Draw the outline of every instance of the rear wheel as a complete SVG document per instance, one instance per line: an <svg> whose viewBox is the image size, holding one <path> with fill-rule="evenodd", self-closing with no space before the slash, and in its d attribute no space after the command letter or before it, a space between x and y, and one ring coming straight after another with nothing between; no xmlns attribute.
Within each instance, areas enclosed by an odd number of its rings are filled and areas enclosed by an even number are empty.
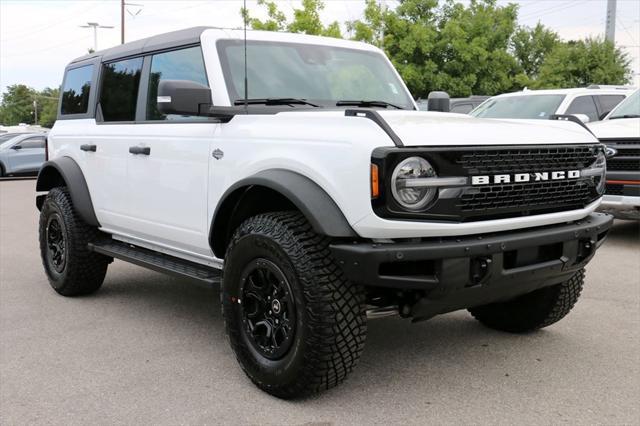
<svg viewBox="0 0 640 426"><path fill-rule="evenodd" d="M543 288L521 296L509 301L485 305L469 309L470 313L483 324L494 329L517 333L528 332L548 326L558 321L566 316L577 302L583 286L585 273L583 268L568 280L560 284Z"/></svg>
<svg viewBox="0 0 640 426"><path fill-rule="evenodd" d="M88 243L97 239L100 233L97 229L88 225L76 214L67 188L57 187L49 191L42 206L39 225L39 236L41 256L45 271L51 285L55 291L64 296L74 296L92 293L99 289L105 277L110 258L88 250Z"/></svg>
<svg viewBox="0 0 640 426"><path fill-rule="evenodd" d="M343 381L356 365L363 350L366 332L365 300L363 287L347 281L328 250L328 238L316 234L301 213L281 212L258 215L245 221L236 231L227 249L222 289L223 314L232 347L241 366L250 379L264 391L281 398L301 397L335 386Z"/></svg>

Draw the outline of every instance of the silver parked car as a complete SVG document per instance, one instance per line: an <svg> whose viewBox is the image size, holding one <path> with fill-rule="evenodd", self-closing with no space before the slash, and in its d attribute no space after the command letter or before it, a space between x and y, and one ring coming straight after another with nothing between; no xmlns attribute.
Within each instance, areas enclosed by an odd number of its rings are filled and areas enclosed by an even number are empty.
<svg viewBox="0 0 640 426"><path fill-rule="evenodd" d="M0 138L0 176L4 176L22 174L37 174L45 160L45 142L46 134L23 133L21 134L15 134L11 137L6 138ZM10 136L8 135L0 135L1 136Z"/></svg>

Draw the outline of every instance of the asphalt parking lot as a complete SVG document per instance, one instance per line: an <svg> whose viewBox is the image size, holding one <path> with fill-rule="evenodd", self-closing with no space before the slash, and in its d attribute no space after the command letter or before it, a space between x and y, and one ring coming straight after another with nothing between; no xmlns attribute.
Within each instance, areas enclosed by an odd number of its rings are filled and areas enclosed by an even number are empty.
<svg viewBox="0 0 640 426"><path fill-rule="evenodd" d="M289 402L276 399L256 389L238 367L225 338L217 291L117 261L110 266L103 288L92 297L64 298L50 290L41 266L37 241L37 211L34 204L35 180L0 181L0 423L4 425L32 423L63 424L429 424L639 424L640 412L640 227L634 222L616 222L608 241L588 268L586 286L578 305L566 319L547 329L530 335L511 335L485 329L463 311L415 324L398 318L371 320L365 352L358 368L342 386L311 399Z"/></svg>

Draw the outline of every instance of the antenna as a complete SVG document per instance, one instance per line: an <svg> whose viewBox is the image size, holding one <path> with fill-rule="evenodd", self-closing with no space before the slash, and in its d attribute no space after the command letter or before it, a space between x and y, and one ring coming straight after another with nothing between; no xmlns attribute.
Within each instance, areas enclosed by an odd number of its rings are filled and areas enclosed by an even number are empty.
<svg viewBox="0 0 640 426"><path fill-rule="evenodd" d="M247 69L247 31L248 11L246 5L246 0L243 0L244 4L244 10L245 12L243 22L244 20L244 100L245 114L248 114L248 79L247 74L248 76Z"/></svg>

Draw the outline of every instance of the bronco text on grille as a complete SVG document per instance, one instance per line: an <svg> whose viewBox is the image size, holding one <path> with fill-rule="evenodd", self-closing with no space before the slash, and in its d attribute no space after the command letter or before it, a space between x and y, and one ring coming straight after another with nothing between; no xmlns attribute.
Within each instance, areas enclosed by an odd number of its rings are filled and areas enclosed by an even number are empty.
<svg viewBox="0 0 640 426"><path fill-rule="evenodd" d="M458 221L462 222L504 218L571 210L585 207L600 197L603 189L602 174L604 164L596 166L597 156L603 147L591 145L563 145L557 146L538 145L526 147L502 146L414 148L393 151L381 149L374 152L373 161L378 164L388 181L391 172L398 163L409 156L419 154L432 163L439 177L464 177L466 183L440 187L435 201L422 212L407 213L398 207L391 196L383 196L373 202L376 213L381 216L392 218L407 217Z"/></svg>

